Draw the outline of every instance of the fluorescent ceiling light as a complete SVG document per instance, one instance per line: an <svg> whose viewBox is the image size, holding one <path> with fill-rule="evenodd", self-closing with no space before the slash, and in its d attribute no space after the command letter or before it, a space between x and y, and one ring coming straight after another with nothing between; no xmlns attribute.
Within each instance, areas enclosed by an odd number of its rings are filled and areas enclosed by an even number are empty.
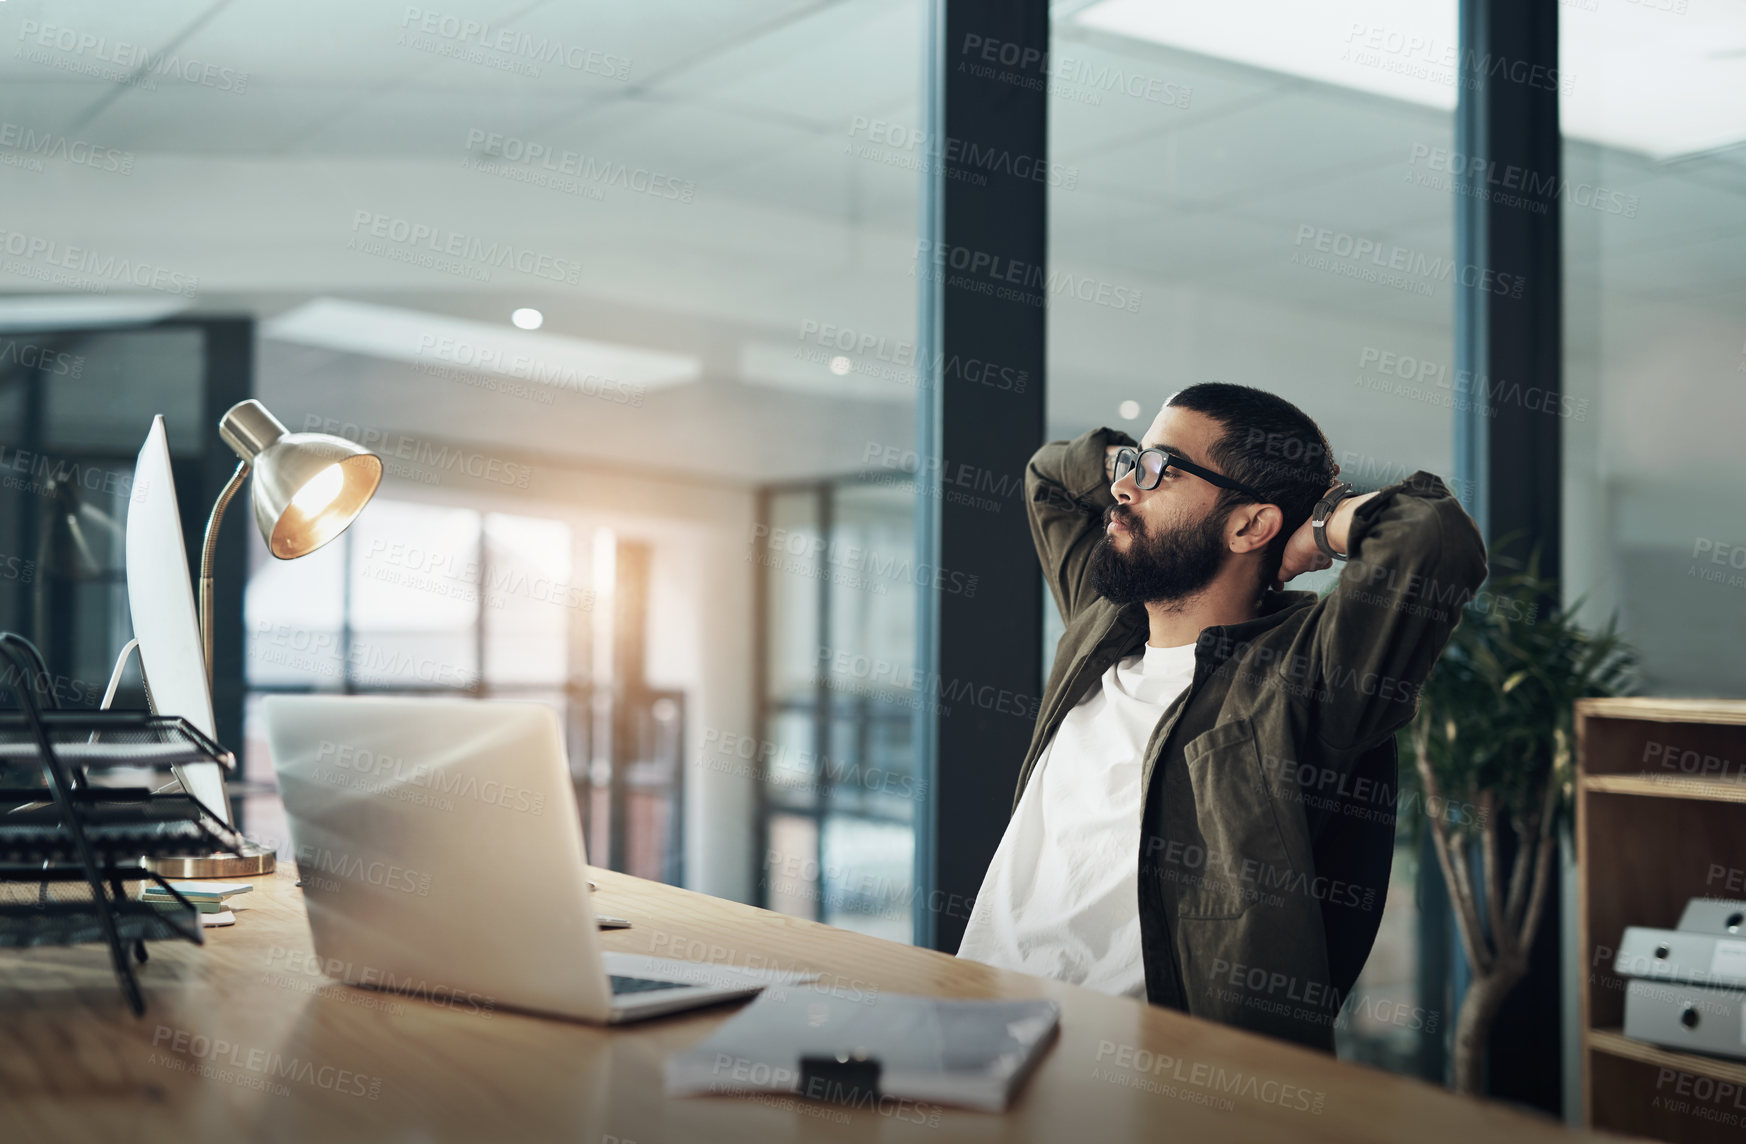
<svg viewBox="0 0 1746 1144"><path fill-rule="evenodd" d="M1561 65L1556 79L1523 72L1524 80L1559 86L1565 136L1664 158L1715 149L1746 139L1746 12L1730 0L1679 0L1679 12L1654 3L1604 4L1604 11L1586 11L1574 4L1561 8ZM1456 108L1457 0L1421 0L1406 6L1395 0L1251 0L1222 4L1189 3L1184 0L1100 0L1073 17L1085 27L1443 110ZM1518 61L1487 61L1487 67L1513 67Z"/></svg>
<svg viewBox="0 0 1746 1144"><path fill-rule="evenodd" d="M96 328L155 322L188 308L192 304L186 299L123 295L0 295L0 330L10 331Z"/></svg>
<svg viewBox="0 0 1746 1144"><path fill-rule="evenodd" d="M455 368L562 386L592 376L643 388L656 388L696 381L701 377L701 362L696 357L556 334L532 332L426 312L321 297L263 324L266 337L441 369Z"/></svg>

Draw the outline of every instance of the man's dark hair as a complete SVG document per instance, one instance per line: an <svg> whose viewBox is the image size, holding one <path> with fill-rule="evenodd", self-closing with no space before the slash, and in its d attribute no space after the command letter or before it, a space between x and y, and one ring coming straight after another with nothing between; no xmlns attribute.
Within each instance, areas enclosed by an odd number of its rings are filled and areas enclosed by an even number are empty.
<svg viewBox="0 0 1746 1144"><path fill-rule="evenodd" d="M1262 503L1274 504L1282 511L1283 525L1263 556L1261 587L1273 586L1288 538L1309 518L1315 504L1334 482L1334 463L1327 440L1313 420L1288 401L1253 387L1210 381L1183 389L1170 398L1167 405L1200 413L1218 422L1223 430L1210 449L1209 462L1222 473L1265 494ZM1223 490L1212 511L1220 517L1239 504L1255 502L1251 496L1234 490Z"/></svg>

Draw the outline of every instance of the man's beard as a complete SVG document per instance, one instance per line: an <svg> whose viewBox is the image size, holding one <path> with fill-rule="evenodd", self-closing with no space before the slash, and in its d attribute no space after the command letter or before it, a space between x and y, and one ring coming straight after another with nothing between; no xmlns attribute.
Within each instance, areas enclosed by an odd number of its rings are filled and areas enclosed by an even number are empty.
<svg viewBox="0 0 1746 1144"><path fill-rule="evenodd" d="M1090 567L1092 586L1100 595L1116 604L1179 602L1203 590L1218 572L1226 553L1221 513L1210 512L1199 521L1165 530L1149 527L1125 505L1116 505L1105 513L1106 532L1093 552ZM1106 527L1111 519L1120 519L1131 535L1127 552L1114 549Z"/></svg>

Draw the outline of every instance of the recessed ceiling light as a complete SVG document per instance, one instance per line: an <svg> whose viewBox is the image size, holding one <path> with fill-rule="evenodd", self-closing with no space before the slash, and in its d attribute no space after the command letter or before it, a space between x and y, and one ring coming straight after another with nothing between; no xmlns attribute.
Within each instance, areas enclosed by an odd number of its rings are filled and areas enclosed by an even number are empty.
<svg viewBox="0 0 1746 1144"><path fill-rule="evenodd" d="M511 316L511 321L516 327L526 330L532 330L540 328L543 323L543 314L537 309L523 307L515 310Z"/></svg>
<svg viewBox="0 0 1746 1144"><path fill-rule="evenodd" d="M899 404L914 407L917 381L912 369L855 360L855 356L830 352L817 358L798 351L786 340L752 338L742 342L736 370L738 378L745 383L833 399Z"/></svg>
<svg viewBox="0 0 1746 1144"><path fill-rule="evenodd" d="M1120 404L1118 411L1121 418L1128 421L1136 420L1140 416L1141 410L1140 403L1134 400L1126 400Z"/></svg>

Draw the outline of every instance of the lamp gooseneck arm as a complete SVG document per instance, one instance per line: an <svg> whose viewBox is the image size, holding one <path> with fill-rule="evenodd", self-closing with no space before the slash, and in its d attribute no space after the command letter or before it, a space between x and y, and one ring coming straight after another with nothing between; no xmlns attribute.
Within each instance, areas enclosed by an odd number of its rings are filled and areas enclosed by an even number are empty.
<svg viewBox="0 0 1746 1144"><path fill-rule="evenodd" d="M205 530L200 569L199 592L199 613L203 655L210 689L213 679L213 647L214 641L213 622L214 566L217 540L223 516L230 502L249 474L251 467L248 461L241 461L214 504Z"/></svg>

